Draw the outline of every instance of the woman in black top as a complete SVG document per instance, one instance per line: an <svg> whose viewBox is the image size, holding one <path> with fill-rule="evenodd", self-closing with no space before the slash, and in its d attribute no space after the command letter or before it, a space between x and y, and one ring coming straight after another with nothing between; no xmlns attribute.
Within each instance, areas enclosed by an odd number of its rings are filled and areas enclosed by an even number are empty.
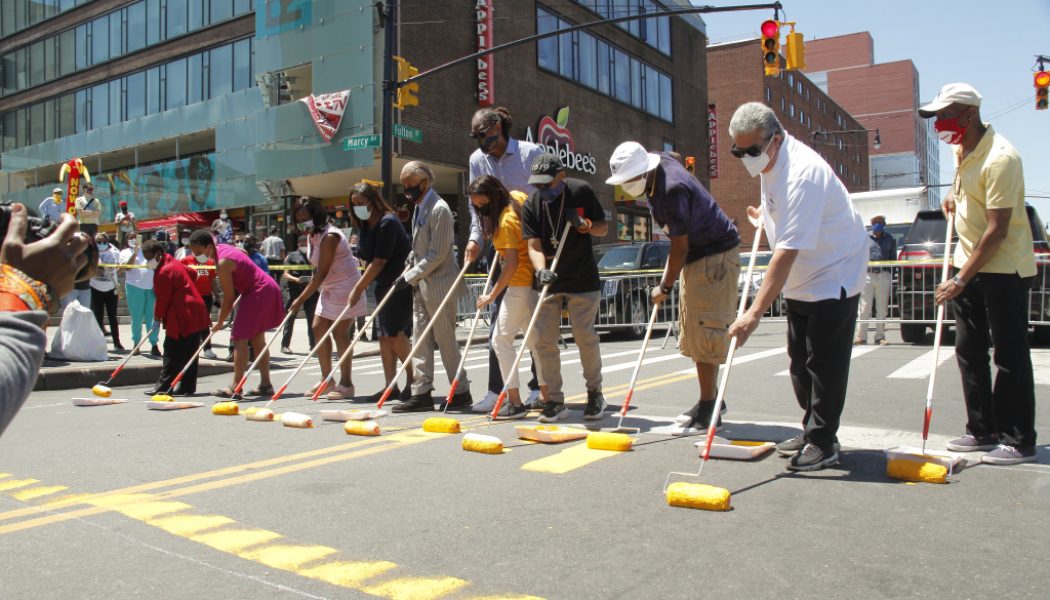
<svg viewBox="0 0 1050 600"><path fill-rule="evenodd" d="M368 266L350 294L350 304L356 303L372 282L376 282L375 297L381 301L404 270L411 246L409 238L395 212L382 198L375 187L363 182L353 186L350 192L352 224L359 230L359 257ZM406 288L393 294L374 321L374 336L378 337L386 384L389 385L395 373L397 360L406 361L410 348L409 338L412 328L412 289ZM408 365L406 386L403 391L393 390L403 400L409 397L413 377L412 368ZM369 401L378 401L381 391L372 396Z"/></svg>

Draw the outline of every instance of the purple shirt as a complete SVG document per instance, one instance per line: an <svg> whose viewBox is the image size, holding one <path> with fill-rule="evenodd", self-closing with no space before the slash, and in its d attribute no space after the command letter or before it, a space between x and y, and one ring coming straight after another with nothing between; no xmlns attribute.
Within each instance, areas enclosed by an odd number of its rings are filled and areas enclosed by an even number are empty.
<svg viewBox="0 0 1050 600"><path fill-rule="evenodd" d="M725 252L739 246L740 240L738 230L708 191L684 167L677 159L666 153L660 153L661 160L656 172L653 193L647 197L654 220L669 237L688 236L689 246L686 262L691 262L708 256Z"/></svg>

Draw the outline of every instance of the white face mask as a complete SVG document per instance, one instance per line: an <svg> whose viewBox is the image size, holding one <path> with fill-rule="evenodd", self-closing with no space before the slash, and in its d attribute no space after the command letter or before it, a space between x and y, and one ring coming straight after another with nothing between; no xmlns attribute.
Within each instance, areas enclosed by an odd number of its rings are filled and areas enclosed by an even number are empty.
<svg viewBox="0 0 1050 600"><path fill-rule="evenodd" d="M138 240L133 238L128 240L128 246L131 248L136 248L138 245Z"/></svg>
<svg viewBox="0 0 1050 600"><path fill-rule="evenodd" d="M621 189L627 194L632 197L641 197L645 192L647 177L643 177L635 181L631 181L621 184Z"/></svg>
<svg viewBox="0 0 1050 600"><path fill-rule="evenodd" d="M364 205L354 205L353 210L356 217L360 220L365 221L369 219L371 213L369 207Z"/></svg>
<svg viewBox="0 0 1050 600"><path fill-rule="evenodd" d="M205 264L208 262L209 258L206 254L197 254L199 255L194 255L195 260L200 264Z"/></svg>
<svg viewBox="0 0 1050 600"><path fill-rule="evenodd" d="M308 247L306 246L299 246L298 249L298 251L305 255L306 255L308 251Z"/></svg>
<svg viewBox="0 0 1050 600"><path fill-rule="evenodd" d="M225 221L226 220L228 219L228 215L224 212L222 213L220 213L220 219Z"/></svg>
<svg viewBox="0 0 1050 600"><path fill-rule="evenodd" d="M156 269L158 265L158 261L154 258L155 259L149 259L146 264L147 268L154 270Z"/></svg>
<svg viewBox="0 0 1050 600"><path fill-rule="evenodd" d="M746 169L751 177L757 177L766 169L771 159L767 152L772 142L771 137L760 155L756 157L745 155L741 159Z"/></svg>
<svg viewBox="0 0 1050 600"><path fill-rule="evenodd" d="M185 246L189 246L190 241L189 238L183 238L181 241L182 245Z"/></svg>

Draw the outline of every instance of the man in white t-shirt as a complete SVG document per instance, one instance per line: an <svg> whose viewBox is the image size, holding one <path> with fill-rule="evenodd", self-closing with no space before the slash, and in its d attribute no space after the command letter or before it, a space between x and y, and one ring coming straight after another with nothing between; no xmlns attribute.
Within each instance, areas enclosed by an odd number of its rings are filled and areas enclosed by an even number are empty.
<svg viewBox="0 0 1050 600"><path fill-rule="evenodd" d="M763 104L754 101L738 107L729 126L733 155L741 159L750 176L761 176L761 208L748 207L748 218L761 220L774 255L751 307L729 328L729 336L738 336L738 345L743 345L782 290L787 301L788 335L787 344L791 377L797 401L805 412L803 420L804 433L776 446L781 456L790 457L789 471L816 471L839 463L837 432L846 394L854 328L857 319L859 298L866 281L868 249L863 221L854 209L843 184L819 154L786 133L772 110Z"/></svg>

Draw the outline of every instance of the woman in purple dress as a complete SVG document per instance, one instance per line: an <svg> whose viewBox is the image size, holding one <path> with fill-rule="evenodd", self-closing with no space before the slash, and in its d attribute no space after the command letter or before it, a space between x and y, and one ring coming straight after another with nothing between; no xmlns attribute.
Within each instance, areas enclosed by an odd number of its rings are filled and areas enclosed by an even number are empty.
<svg viewBox="0 0 1050 600"><path fill-rule="evenodd" d="M194 232L190 239L190 247L198 262L215 261L217 274L223 293L223 301L213 329L221 329L232 312L235 295L241 297L230 335L234 345L234 384L215 391L213 395L223 398L233 398L233 388L246 372L249 355L249 342L257 357L264 351L266 331L279 326L283 320L284 314L281 292L274 279L262 271L242 250L227 244L216 245L210 231L201 229ZM252 396L259 396L273 393L269 370L269 355L259 359L260 385L246 394Z"/></svg>

